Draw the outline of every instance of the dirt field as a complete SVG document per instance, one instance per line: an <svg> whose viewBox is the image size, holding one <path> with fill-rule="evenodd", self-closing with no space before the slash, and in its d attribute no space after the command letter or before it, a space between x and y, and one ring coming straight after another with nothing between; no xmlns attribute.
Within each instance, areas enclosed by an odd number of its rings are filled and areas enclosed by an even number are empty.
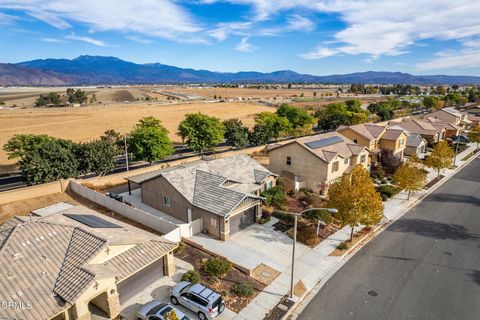
<svg viewBox="0 0 480 320"><path fill-rule="evenodd" d="M175 135L179 122L184 119L185 114L199 112L225 119L237 117L249 126L253 126L254 115L264 111L275 111L276 108L245 103L200 103L163 105L131 104L111 106L101 106L73 108L37 108L6 110L0 110L0 146L4 145L14 134L46 134L56 137L70 139L77 141L86 141L98 138L104 132L109 129L114 129L122 133L129 132L139 119L151 115L161 120L164 126L168 129L173 140L178 142L181 140ZM11 163L4 152L0 149L0 164L6 164Z"/></svg>

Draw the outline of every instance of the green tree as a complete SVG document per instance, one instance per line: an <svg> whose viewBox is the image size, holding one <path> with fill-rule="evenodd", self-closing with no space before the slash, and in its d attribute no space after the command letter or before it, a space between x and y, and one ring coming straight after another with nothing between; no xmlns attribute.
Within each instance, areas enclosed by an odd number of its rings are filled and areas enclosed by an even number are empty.
<svg viewBox="0 0 480 320"><path fill-rule="evenodd" d="M339 126L344 125L352 125L367 122L368 120L368 116L367 112L363 110L356 112L355 106L349 107L343 103L336 103L327 105L324 109L317 111L315 115L318 119L318 126L322 129L331 131L332 130L336 130Z"/></svg>
<svg viewBox="0 0 480 320"><path fill-rule="evenodd" d="M130 133L128 141L129 148L135 160L144 160L151 163L154 161L159 160L167 156L172 154L174 150L168 134L168 130L162 126L160 121L150 116L142 119L139 122Z"/></svg>
<svg viewBox="0 0 480 320"><path fill-rule="evenodd" d="M265 125L256 124L253 129L249 134L249 142L253 145L257 146L260 145L264 145L266 144L273 139L274 134L272 130L269 126Z"/></svg>
<svg viewBox="0 0 480 320"><path fill-rule="evenodd" d="M292 125L287 118L280 116L277 114L269 112L261 112L256 116L255 123L259 125L268 127L273 134L274 139L279 137L290 134L292 130Z"/></svg>
<svg viewBox="0 0 480 320"><path fill-rule="evenodd" d="M361 108L362 103L359 100L355 99L351 99L346 101L345 100L345 104L350 111L359 112L361 112L362 109Z"/></svg>
<svg viewBox="0 0 480 320"><path fill-rule="evenodd" d="M69 178L78 176L78 168L79 164L75 154L76 145L72 141L52 138L36 145L24 154L19 162L19 166L23 177L29 185L34 184L51 182L63 178Z"/></svg>
<svg viewBox="0 0 480 320"><path fill-rule="evenodd" d="M382 102L374 103L370 104L368 108L369 111L375 114L379 117L381 121L385 121L393 119L395 114L394 111L394 107L390 101L380 101Z"/></svg>
<svg viewBox="0 0 480 320"><path fill-rule="evenodd" d="M477 144L476 149L480 148L479 147L480 139L480 125L477 125L477 126L471 129L468 133L468 137L470 141L478 143Z"/></svg>
<svg viewBox="0 0 480 320"><path fill-rule="evenodd" d="M436 109L437 104L439 99L437 97L433 96L425 96L422 101L424 106L429 110L434 109Z"/></svg>
<svg viewBox="0 0 480 320"><path fill-rule="evenodd" d="M311 127L314 123L314 118L309 113L302 109L297 107L291 106L287 104L283 104L277 109L276 113L278 116L286 118L290 123L293 129L302 128L307 128L311 129Z"/></svg>
<svg viewBox="0 0 480 320"><path fill-rule="evenodd" d="M433 169L437 172L437 177L439 177L441 171L452 166L453 164L454 152L451 148L446 141L439 141L436 145L431 154L425 161L425 165Z"/></svg>
<svg viewBox="0 0 480 320"><path fill-rule="evenodd" d="M225 128L218 118L209 116L201 113L196 113L194 114L187 114L183 121L180 124L178 128L178 133L182 140L186 141L187 145L194 150L202 154L206 151L212 150L216 146L224 139Z"/></svg>
<svg viewBox="0 0 480 320"><path fill-rule="evenodd" d="M223 124L225 128L225 134L224 134L227 144L235 148L239 149L243 148L248 145L249 132L247 127L243 125L242 121L236 118L232 119L224 120Z"/></svg>
<svg viewBox="0 0 480 320"><path fill-rule="evenodd" d="M400 166L396 171L393 177L395 184L399 187L403 189L408 192L407 200L411 199L410 198L411 194L422 189L425 184L427 175L425 171L420 167L418 163L413 162L409 160Z"/></svg>
<svg viewBox="0 0 480 320"><path fill-rule="evenodd" d="M33 150L36 146L53 139L47 135L22 134L16 134L3 146L3 150L7 153L9 159L16 159L24 157L29 151Z"/></svg>
<svg viewBox="0 0 480 320"><path fill-rule="evenodd" d="M51 105L58 106L62 104L62 98L59 94L55 92L51 92L46 95L40 95L35 102L35 106L44 106Z"/></svg>
<svg viewBox="0 0 480 320"><path fill-rule="evenodd" d="M2 100L0 100L0 106L4 106L5 104L6 103Z"/></svg>
<svg viewBox="0 0 480 320"><path fill-rule="evenodd" d="M354 228L361 224L369 226L378 223L381 219L383 215L383 205L381 196L375 189L374 185L368 173L361 165L356 165L350 174L346 174L332 184L328 190L329 200L328 207L335 208L339 211L334 216L341 221L342 226L349 225L351 228L350 241L354 240L353 239Z"/></svg>
<svg viewBox="0 0 480 320"><path fill-rule="evenodd" d="M91 142L79 144L77 148L77 159L79 159L79 166L78 171L83 174L95 173L96 175L103 176L112 171L115 166L115 156L117 155L117 151L114 145L109 140L96 140Z"/></svg>
<svg viewBox="0 0 480 320"><path fill-rule="evenodd" d="M124 136L123 136L118 132L112 129L105 131L103 135L99 138L102 140L107 141L112 145L113 145L116 151L116 155L121 154L124 152Z"/></svg>
<svg viewBox="0 0 480 320"><path fill-rule="evenodd" d="M73 104L74 103L83 104L88 101L88 97L84 90L83 91L79 89L75 90L71 88L68 88L66 92L68 102Z"/></svg>

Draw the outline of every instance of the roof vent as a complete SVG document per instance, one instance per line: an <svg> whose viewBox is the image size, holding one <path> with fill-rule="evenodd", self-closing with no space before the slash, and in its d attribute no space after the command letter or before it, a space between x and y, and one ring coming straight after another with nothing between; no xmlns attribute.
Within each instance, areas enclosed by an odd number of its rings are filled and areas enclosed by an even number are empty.
<svg viewBox="0 0 480 320"><path fill-rule="evenodd" d="M26 242L22 242L21 245L22 247L26 247L27 245L27 243Z"/></svg>
<svg viewBox="0 0 480 320"><path fill-rule="evenodd" d="M19 253L16 253L12 254L12 256L14 259L15 260L19 259L20 257L21 259L21 255Z"/></svg>
<svg viewBox="0 0 480 320"><path fill-rule="evenodd" d="M15 278L15 277L12 273L8 272L7 273L7 279L10 279L8 280Z"/></svg>
<svg viewBox="0 0 480 320"><path fill-rule="evenodd" d="M41 275L45 277L46 276L48 276L48 272L44 271L40 273L42 274Z"/></svg>
<svg viewBox="0 0 480 320"><path fill-rule="evenodd" d="M49 232L51 233L48 233L49 238L50 237L53 237L54 236L53 233Z"/></svg>

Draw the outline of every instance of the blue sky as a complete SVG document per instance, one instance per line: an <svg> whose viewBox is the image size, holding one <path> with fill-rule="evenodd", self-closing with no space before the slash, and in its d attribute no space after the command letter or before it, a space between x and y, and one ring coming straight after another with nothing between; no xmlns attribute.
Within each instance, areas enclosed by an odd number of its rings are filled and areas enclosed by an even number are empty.
<svg viewBox="0 0 480 320"><path fill-rule="evenodd" d="M80 55L108 55L139 63L160 62L165 64L217 71L269 71L289 69L299 72L320 75L374 70L379 71L399 71L417 74L439 74L480 75L480 1L466 0L440 0L430 1L420 0L384 1L364 0L299 0L295 1L281 0L134 0L77 0L73 1L47 0L0 0L0 62L10 63L41 58L74 58Z"/></svg>

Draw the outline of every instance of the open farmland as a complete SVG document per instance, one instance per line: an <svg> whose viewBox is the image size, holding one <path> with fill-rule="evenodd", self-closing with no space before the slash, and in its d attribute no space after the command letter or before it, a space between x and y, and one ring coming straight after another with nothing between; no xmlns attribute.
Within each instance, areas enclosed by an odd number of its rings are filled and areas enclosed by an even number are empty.
<svg viewBox="0 0 480 320"><path fill-rule="evenodd" d="M187 113L200 112L223 119L238 117L248 126L253 126L254 115L264 111L276 111L273 107L263 106L246 103L198 103L161 105L157 104L135 104L100 106L87 106L79 108L37 108L0 110L0 146L4 145L14 134L46 134L56 137L70 139L76 141L86 141L98 138L104 132L109 129L114 129L122 133L129 132L139 119L151 115L161 120L163 124L170 132L171 139L180 143L179 137L175 134L179 123ZM11 163L4 152L0 149L0 164L6 164Z"/></svg>

